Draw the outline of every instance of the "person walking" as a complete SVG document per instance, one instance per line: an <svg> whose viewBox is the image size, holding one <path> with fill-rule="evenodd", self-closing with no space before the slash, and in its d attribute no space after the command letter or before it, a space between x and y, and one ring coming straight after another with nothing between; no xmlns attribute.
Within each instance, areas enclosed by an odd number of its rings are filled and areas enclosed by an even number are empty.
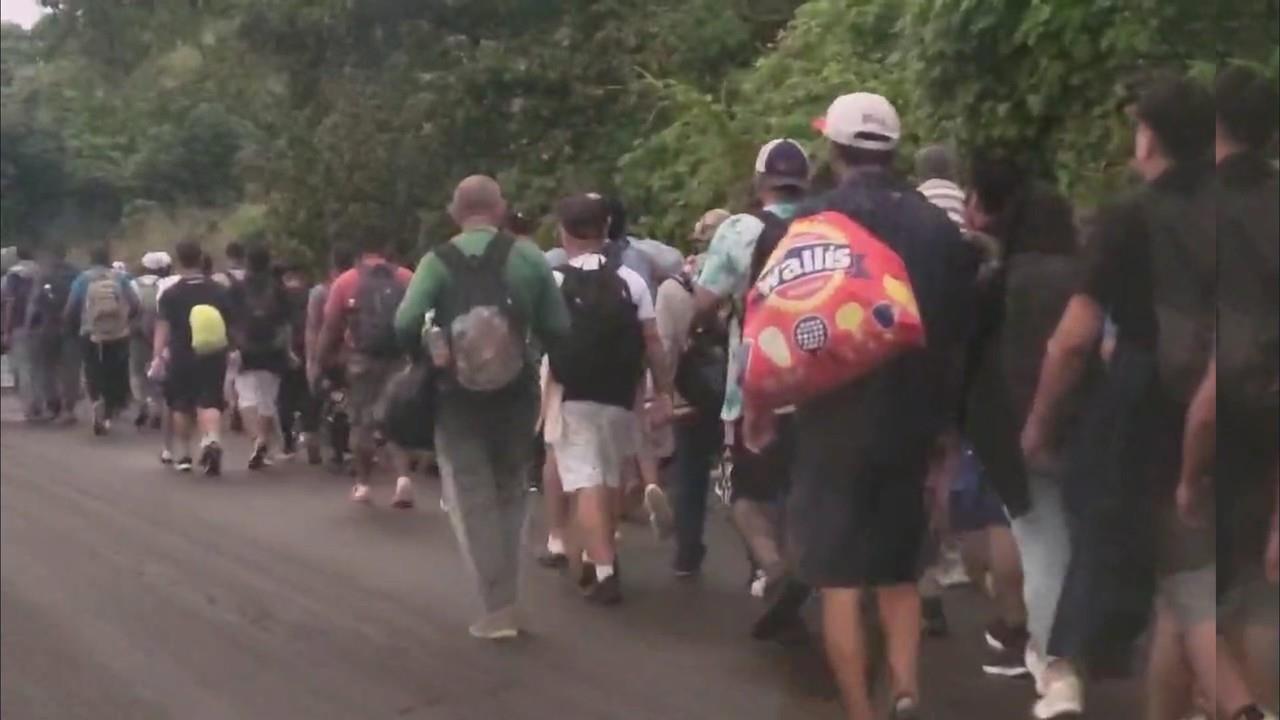
<svg viewBox="0 0 1280 720"><path fill-rule="evenodd" d="M224 384L230 343L227 328L232 316L232 303L227 289L203 273L203 251L195 240L183 240L175 248L177 279L160 293L150 377L162 378L165 401L178 450L174 466L179 472L191 472L193 468L192 446L197 429L201 434L199 464L207 476L219 476L222 468L221 422L226 403Z"/></svg>
<svg viewBox="0 0 1280 720"><path fill-rule="evenodd" d="M795 415L795 455L787 516L804 520L787 524L798 578L821 591L824 645L850 720L873 717L867 682L868 652L863 625L863 596L873 594L886 645L893 718L919 718L918 656L922 630L917 568L926 531L924 496L930 454L959 408L961 357L969 335L975 266L964 261L961 233L946 215L892 172L902 128L896 108L883 96L861 92L838 97L815 125L829 141L830 160L841 182L833 191L814 202L814 210L840 213L857 222L899 255L909 272L928 341L927 347L908 350L856 380L799 406ZM760 449L771 443L777 419L772 413L756 413L748 403L744 431L747 448Z"/></svg>
<svg viewBox="0 0 1280 720"><path fill-rule="evenodd" d="M540 347L550 350L568 334L568 313L550 268L537 247L499 232L508 208L496 180L475 175L460 182L448 210L463 232L426 255L419 264L396 316L396 328L403 343L422 343L424 327L434 364L440 369L436 422L436 446L450 518L466 561L477 583L484 614L469 628L473 637L496 640L515 637L521 631L517 608L522 537L526 513L526 480L533 457L533 440L539 405L536 364L527 342L530 331Z"/></svg>
<svg viewBox="0 0 1280 720"><path fill-rule="evenodd" d="M622 487L624 462L638 451L635 444L642 436L633 407L647 364L657 387L654 422L661 425L670 411L671 377L657 328L651 292L639 275L603 256L609 209L601 196L589 194L566 197L557 207L560 241L566 252L567 263L553 271L570 312L571 332L549 352L551 375L563 389L558 426L545 428L564 491L573 496L574 523L588 560L579 583L589 601L604 605L617 604L622 598L616 551L614 512Z"/></svg>
<svg viewBox="0 0 1280 720"><path fill-rule="evenodd" d="M338 276L330 286L324 306L324 320L319 341L321 366L336 367L340 357L347 387L347 410L350 421L357 479L350 493L352 502L366 503L371 501L371 483L379 442L387 440L381 431L385 416L384 395L390 380L406 367L405 356L398 344L395 322L396 314L412 275L409 270L387 260L386 241L374 232L366 232L361 243L362 254L355 266ZM388 441L384 443L398 473L391 505L406 510L414 505L413 485L407 469L408 462L403 449Z"/></svg>
<svg viewBox="0 0 1280 720"><path fill-rule="evenodd" d="M93 405L93 433L100 436L109 433L112 419L127 406L129 395L129 346L132 319L138 315L139 304L129 279L111 268L109 252L104 246L91 251L91 265L72 284L64 316L67 326L77 328L81 343L86 391Z"/></svg>
<svg viewBox="0 0 1280 720"><path fill-rule="evenodd" d="M288 299L283 286L272 269L270 251L265 245L254 245L247 252L248 265L243 280L233 284L230 290L235 350L231 363L236 369L234 380L234 395L246 429L253 437L253 450L247 466L251 470L259 470L271 464L271 445L277 433L277 405L282 374L292 365L301 366L301 361L292 355L290 349L291 331Z"/></svg>
<svg viewBox="0 0 1280 720"><path fill-rule="evenodd" d="M28 309L37 293L36 283L40 268L34 261L31 251L25 246L19 246L16 251L17 261L4 275L0 291L0 342L10 357L13 376L26 420L31 421L42 419L44 412L44 403L38 384L34 381L33 364L36 358L32 335L27 324Z"/></svg>
<svg viewBox="0 0 1280 720"><path fill-rule="evenodd" d="M160 385L147 377L150 368L161 281L170 275L172 262L168 252L149 252L144 255L141 261L143 272L133 280L133 289L139 300L139 311L133 324L130 346L130 384L133 396L139 405L135 426L140 430L149 425L158 430L162 424L162 394Z"/></svg>
<svg viewBox="0 0 1280 720"><path fill-rule="evenodd" d="M75 324L66 322L65 311L72 285L81 272L66 260L66 249L58 243L45 249L36 283L37 291L28 308L26 322L35 358L32 365L34 384L43 400L51 421L72 424L76 422L76 408L81 394L81 347Z"/></svg>

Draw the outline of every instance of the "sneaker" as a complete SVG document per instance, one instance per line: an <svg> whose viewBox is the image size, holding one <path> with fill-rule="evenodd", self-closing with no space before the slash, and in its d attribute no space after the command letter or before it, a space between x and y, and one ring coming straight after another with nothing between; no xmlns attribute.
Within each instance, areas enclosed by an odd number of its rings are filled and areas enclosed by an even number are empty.
<svg viewBox="0 0 1280 720"><path fill-rule="evenodd" d="M751 634L754 639L765 641L775 639L781 630L794 624L801 608L812 592L808 586L784 575L767 588L765 597L767 605L765 612L757 619L752 628Z"/></svg>
<svg viewBox="0 0 1280 720"><path fill-rule="evenodd" d="M543 567L550 569L565 569L568 565L568 558L566 554L562 553L554 553L544 548L536 557L536 561Z"/></svg>
<svg viewBox="0 0 1280 720"><path fill-rule="evenodd" d="M517 638L521 634L516 610L513 606L489 614L478 620L470 626L469 632L472 637L485 640L509 640Z"/></svg>
<svg viewBox="0 0 1280 720"><path fill-rule="evenodd" d="M222 458L222 449L217 442L209 442L203 446L200 461L200 465L203 469L206 475L212 477L220 476L221 472Z"/></svg>
<svg viewBox="0 0 1280 720"><path fill-rule="evenodd" d="M395 490L392 502L392 507L399 509L409 509L414 507L413 485L411 479L407 477L399 477L396 482Z"/></svg>
<svg viewBox="0 0 1280 720"><path fill-rule="evenodd" d="M248 462L248 470L260 470L267 467L268 463L267 459L268 449L266 445L262 443L256 443L252 454Z"/></svg>
<svg viewBox="0 0 1280 720"><path fill-rule="evenodd" d="M665 491L659 485L650 485L644 489L644 505L648 514L650 524L657 539L664 540L670 537L674 530L674 523L672 510Z"/></svg>
<svg viewBox="0 0 1280 720"><path fill-rule="evenodd" d="M353 502L366 504L371 501L371 491L370 486L361 483L357 483L352 489L350 493L350 500Z"/></svg>
<svg viewBox="0 0 1280 720"><path fill-rule="evenodd" d="M1084 710L1082 686L1079 679L1075 677L1065 677L1056 680L1048 685L1041 697L1033 707L1033 716L1039 720L1051 720L1065 718L1077 718L1082 716Z"/></svg>
<svg viewBox="0 0 1280 720"><path fill-rule="evenodd" d="M1048 659L1038 651L1033 643L1028 642L1024 654L1024 664L1034 680L1037 696L1045 696L1047 689L1046 685L1047 679L1046 675L1049 663Z"/></svg>
<svg viewBox="0 0 1280 720"><path fill-rule="evenodd" d="M994 676L1012 678L1028 677L1032 675L1026 665L1024 650L1011 648L999 651L991 650L982 665L984 673Z"/></svg>
<svg viewBox="0 0 1280 720"><path fill-rule="evenodd" d="M984 634L984 638L989 648L998 652L1009 650L1016 650L1019 656L1023 654L1025 646L1029 638L1026 627L1012 627L1001 621L996 621L988 625Z"/></svg>
<svg viewBox="0 0 1280 720"><path fill-rule="evenodd" d="M603 580L596 580L585 593L586 600L592 604L604 606L618 605L622 600L620 578L616 572ZM591 568L594 574L594 567Z"/></svg>
<svg viewBox="0 0 1280 720"><path fill-rule="evenodd" d="M167 448L160 453L159 459L162 465L169 466L174 465L174 459L172 454Z"/></svg>
<svg viewBox="0 0 1280 720"><path fill-rule="evenodd" d="M949 636L949 626L945 611L942 597L924 597L922 601L922 631L927 637L936 638L943 638Z"/></svg>
<svg viewBox="0 0 1280 720"><path fill-rule="evenodd" d="M904 695L896 699L890 713L890 720L917 720L921 717L920 713L918 700L914 697L908 695Z"/></svg>
<svg viewBox="0 0 1280 720"><path fill-rule="evenodd" d="M146 429L150 423L150 417L145 407L139 411L139 412L135 419L134 424L135 428L139 431Z"/></svg>
<svg viewBox="0 0 1280 720"><path fill-rule="evenodd" d="M752 573L748 583L748 591L750 596L756 598L764 598L767 586L767 577L764 571L756 568Z"/></svg>
<svg viewBox="0 0 1280 720"><path fill-rule="evenodd" d="M678 578L689 578L699 574L706 554L706 546L698 545L692 549L678 548L673 566L674 575Z"/></svg>
<svg viewBox="0 0 1280 720"><path fill-rule="evenodd" d="M187 473L191 472L193 468L193 459L189 456L185 456L185 457L178 459L174 464L175 469L180 472Z"/></svg>
<svg viewBox="0 0 1280 720"><path fill-rule="evenodd" d="M93 417L92 431L95 436L102 436L106 435L109 429L109 424L106 418L106 409L105 405L101 400L92 404L92 419Z"/></svg>

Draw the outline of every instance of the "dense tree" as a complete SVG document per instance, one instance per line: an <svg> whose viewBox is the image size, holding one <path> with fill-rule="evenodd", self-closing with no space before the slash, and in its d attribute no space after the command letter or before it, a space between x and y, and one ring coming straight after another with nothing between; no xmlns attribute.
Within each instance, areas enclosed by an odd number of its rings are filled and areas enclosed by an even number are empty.
<svg viewBox="0 0 1280 720"><path fill-rule="evenodd" d="M443 211L452 183L474 171L496 174L520 208L540 216L563 191L591 189L622 192L645 232L677 240L707 206L743 203L754 149L767 138L786 134L819 147L808 123L837 93L868 88L890 94L904 115L910 145L923 140L1013 147L1082 200L1097 198L1121 181L1126 140L1115 104L1122 81L1146 67L1166 64L1205 74L1221 61L1250 61L1275 72L1280 61L1276 0L1226 5L1174 0L582 0L43 0L51 12L29 32L7 24L3 29L3 235L7 239L75 228L76 238L108 233L130 208L249 204L275 243L318 260L332 239L377 232L409 254L451 232Z"/></svg>

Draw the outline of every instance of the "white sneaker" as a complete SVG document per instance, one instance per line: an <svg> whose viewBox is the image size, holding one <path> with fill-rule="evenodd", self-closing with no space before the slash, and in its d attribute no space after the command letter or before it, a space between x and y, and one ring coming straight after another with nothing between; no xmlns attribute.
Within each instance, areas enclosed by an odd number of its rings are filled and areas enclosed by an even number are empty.
<svg viewBox="0 0 1280 720"><path fill-rule="evenodd" d="M414 498L413 487L411 479L407 477L399 477L396 482L395 490L392 502L392 507L399 509L409 509L414 507Z"/></svg>
<svg viewBox="0 0 1280 720"><path fill-rule="evenodd" d="M1049 683L1042 698L1036 702L1033 708L1033 713L1037 720L1048 720L1078 716L1082 714L1084 708L1082 687L1079 679L1075 677L1058 678Z"/></svg>
<svg viewBox="0 0 1280 720"><path fill-rule="evenodd" d="M371 491L370 486L357 483L352 489L350 493L350 499L352 502L366 504L371 501Z"/></svg>
<svg viewBox="0 0 1280 720"><path fill-rule="evenodd" d="M644 504L649 516L650 524L657 539L664 540L671 536L674 530L673 512L666 494L659 485L650 485L645 488L644 495Z"/></svg>
<svg viewBox="0 0 1280 720"><path fill-rule="evenodd" d="M1047 658L1035 649L1034 643L1029 641L1026 645L1024 656L1024 662L1025 666L1034 679L1035 683L1036 692L1038 696L1042 696L1046 693L1045 680L1046 682L1045 673L1049 664Z"/></svg>
<svg viewBox="0 0 1280 720"><path fill-rule="evenodd" d="M520 633L520 629L515 606L511 606L485 616L478 620L470 626L469 632L472 637L485 640L508 640L516 638Z"/></svg>

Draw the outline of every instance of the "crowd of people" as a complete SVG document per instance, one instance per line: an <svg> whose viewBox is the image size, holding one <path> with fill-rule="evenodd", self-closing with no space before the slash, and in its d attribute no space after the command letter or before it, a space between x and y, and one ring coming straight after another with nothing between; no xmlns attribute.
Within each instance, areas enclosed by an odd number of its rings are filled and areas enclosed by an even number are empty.
<svg viewBox="0 0 1280 720"><path fill-rule="evenodd" d="M964 164L943 144L918 151L913 183L898 173L902 121L888 98L861 92L837 97L814 126L824 137L834 181L816 188L814 163L801 143L784 137L764 143L754 163L750 211L707 210L691 233L692 255L628 234L621 201L591 191L565 196L554 208L557 248L545 253L528 239L533 224L510 209L498 182L478 174L459 183L448 209L461 233L433 247L412 271L390 258L387 239L368 234L333 249L327 280L311 285L303 267L275 265L266 244L229 245L222 272L196 240L143 256L134 274L97 249L83 271L49 246L38 264L26 250L4 279L4 332L28 421L73 424L84 379L95 435L105 435L134 399L136 427L163 433L162 462L181 472L223 473L223 426L238 427L252 439L251 472L298 452L320 465L325 452L356 479L349 500L372 503L374 480L390 468L393 508L413 507L415 474L437 467L447 511L483 608L470 633L492 641L520 635L519 570L526 555L569 574L590 604L616 605L624 595L619 520L636 504L673 547L672 570L679 577L697 576L708 554L702 535L713 476L724 467L731 518L743 541L761 611L749 634L760 640L787 642L808 637L803 610L816 597L826 654L849 719L873 718L867 621L883 632L892 719L920 718L920 638L948 634L942 587L966 574L992 601L987 673L1035 678L1037 719L1082 715L1086 682L1124 669L1140 636L1146 638L1147 718L1271 719L1276 694L1238 628L1261 597L1275 598L1280 297L1275 89L1248 69L1222 71L1212 90L1180 76L1152 76L1131 97L1136 186L1082 223L1071 203L1006 149L974 149ZM926 338L839 387L780 406L761 403L743 376L767 343L748 332L757 297L822 268L810 256L790 276L774 256L799 219L830 214L850 219L901 258ZM548 536L529 552L524 539L529 485L540 489ZM856 254L830 283L866 272Z"/></svg>

